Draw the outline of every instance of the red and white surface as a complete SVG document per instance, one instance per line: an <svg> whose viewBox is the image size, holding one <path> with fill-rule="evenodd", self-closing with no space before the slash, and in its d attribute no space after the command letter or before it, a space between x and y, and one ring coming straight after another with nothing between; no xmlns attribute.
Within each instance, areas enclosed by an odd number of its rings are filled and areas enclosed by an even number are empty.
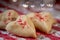
<svg viewBox="0 0 60 40"><path fill-rule="evenodd" d="M0 40L60 40L60 16L59 17L57 15L55 15L56 13L54 15L57 17L58 17L58 19L57 20L58 24L54 25L50 33L51 34L45 34L41 32L38 32L37 30L37 35L38 37L36 39L32 38L27 38L19 37L8 32L3 30L0 30ZM15 7L8 4L9 5L5 4L8 2L1 2L0 0L0 12L1 14L4 10L13 9L17 11L21 14L24 13L20 11L22 10L15 8ZM59 13L57 13L58 14L59 15ZM51 11L52 11L52 10L51 9ZM53 13L54 13L54 12L53 11Z"/></svg>

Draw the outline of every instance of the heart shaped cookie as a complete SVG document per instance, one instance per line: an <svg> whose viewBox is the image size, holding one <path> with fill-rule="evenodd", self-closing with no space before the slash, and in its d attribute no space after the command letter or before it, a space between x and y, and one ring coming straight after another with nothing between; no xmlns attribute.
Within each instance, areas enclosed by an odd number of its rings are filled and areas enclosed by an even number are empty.
<svg viewBox="0 0 60 40"><path fill-rule="evenodd" d="M14 21L16 20L19 15L16 11L12 10L8 10L4 11L2 14L1 12L2 17L1 15L0 25L0 29L5 29L6 26L9 22ZM2 26L3 26L3 27L2 28Z"/></svg>
<svg viewBox="0 0 60 40"><path fill-rule="evenodd" d="M11 22L6 26L6 30L11 33L19 36L26 37L31 37L36 38L36 33L34 25L31 20L27 17L25 16L27 15L20 15L17 19L16 21Z"/></svg>
<svg viewBox="0 0 60 40"><path fill-rule="evenodd" d="M43 32L48 33L51 31L53 23L55 23L55 21L53 17L51 16L50 12L43 12L39 13L31 13L27 14L27 18L28 16L33 22L36 28Z"/></svg>

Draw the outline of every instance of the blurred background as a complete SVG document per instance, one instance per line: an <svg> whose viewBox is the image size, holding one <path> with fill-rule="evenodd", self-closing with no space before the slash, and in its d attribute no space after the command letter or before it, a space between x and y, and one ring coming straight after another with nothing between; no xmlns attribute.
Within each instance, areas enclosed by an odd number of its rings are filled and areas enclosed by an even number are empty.
<svg viewBox="0 0 60 40"><path fill-rule="evenodd" d="M60 0L0 0L0 11L1 9L0 13L1 12L5 10L12 9L17 10L17 11L22 13L25 14L29 13L30 12L37 12L46 11L50 11L55 18L60 18Z"/></svg>

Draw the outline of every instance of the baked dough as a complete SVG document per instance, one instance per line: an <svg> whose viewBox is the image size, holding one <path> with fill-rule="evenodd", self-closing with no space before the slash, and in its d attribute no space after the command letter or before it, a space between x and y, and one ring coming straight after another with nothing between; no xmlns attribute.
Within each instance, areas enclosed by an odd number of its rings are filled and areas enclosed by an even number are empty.
<svg viewBox="0 0 60 40"><path fill-rule="evenodd" d="M36 38L36 33L34 25L30 19L24 15L20 15L17 19L16 21L11 22L7 24L6 29L7 31L18 36L27 37L31 37Z"/></svg>
<svg viewBox="0 0 60 40"><path fill-rule="evenodd" d="M5 29L6 25L10 22L13 21L15 21L19 15L16 11L12 10L8 10L4 11L4 12L0 14L0 29Z"/></svg>
<svg viewBox="0 0 60 40"><path fill-rule="evenodd" d="M27 14L27 18L28 16L32 21L34 24L36 28L37 29L38 29L43 32L48 33L51 31L52 27L52 26L55 22L55 19L51 16L50 12L41 12L39 13L31 13Z"/></svg>

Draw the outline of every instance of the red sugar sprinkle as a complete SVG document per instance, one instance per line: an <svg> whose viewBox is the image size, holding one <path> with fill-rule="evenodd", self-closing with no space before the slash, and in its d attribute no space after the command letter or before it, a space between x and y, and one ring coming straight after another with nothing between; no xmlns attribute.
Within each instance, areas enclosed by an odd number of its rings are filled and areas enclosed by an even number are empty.
<svg viewBox="0 0 60 40"><path fill-rule="evenodd" d="M23 24L21 19L18 20L20 21L16 21L21 25L22 25L23 29L26 24L26 21L23 22Z"/></svg>
<svg viewBox="0 0 60 40"><path fill-rule="evenodd" d="M24 21L24 25L26 25L26 21Z"/></svg>
<svg viewBox="0 0 60 40"><path fill-rule="evenodd" d="M38 13L36 13L36 17L40 18L38 19L42 21L43 20L44 22L44 18Z"/></svg>
<svg viewBox="0 0 60 40"><path fill-rule="evenodd" d="M9 16L12 14L9 12L8 15Z"/></svg>
<svg viewBox="0 0 60 40"><path fill-rule="evenodd" d="M26 25L26 21L22 22L24 23L20 22L19 23L19 24L24 25Z"/></svg>
<svg viewBox="0 0 60 40"><path fill-rule="evenodd" d="M19 21L16 22L22 22L22 20L20 18Z"/></svg>

